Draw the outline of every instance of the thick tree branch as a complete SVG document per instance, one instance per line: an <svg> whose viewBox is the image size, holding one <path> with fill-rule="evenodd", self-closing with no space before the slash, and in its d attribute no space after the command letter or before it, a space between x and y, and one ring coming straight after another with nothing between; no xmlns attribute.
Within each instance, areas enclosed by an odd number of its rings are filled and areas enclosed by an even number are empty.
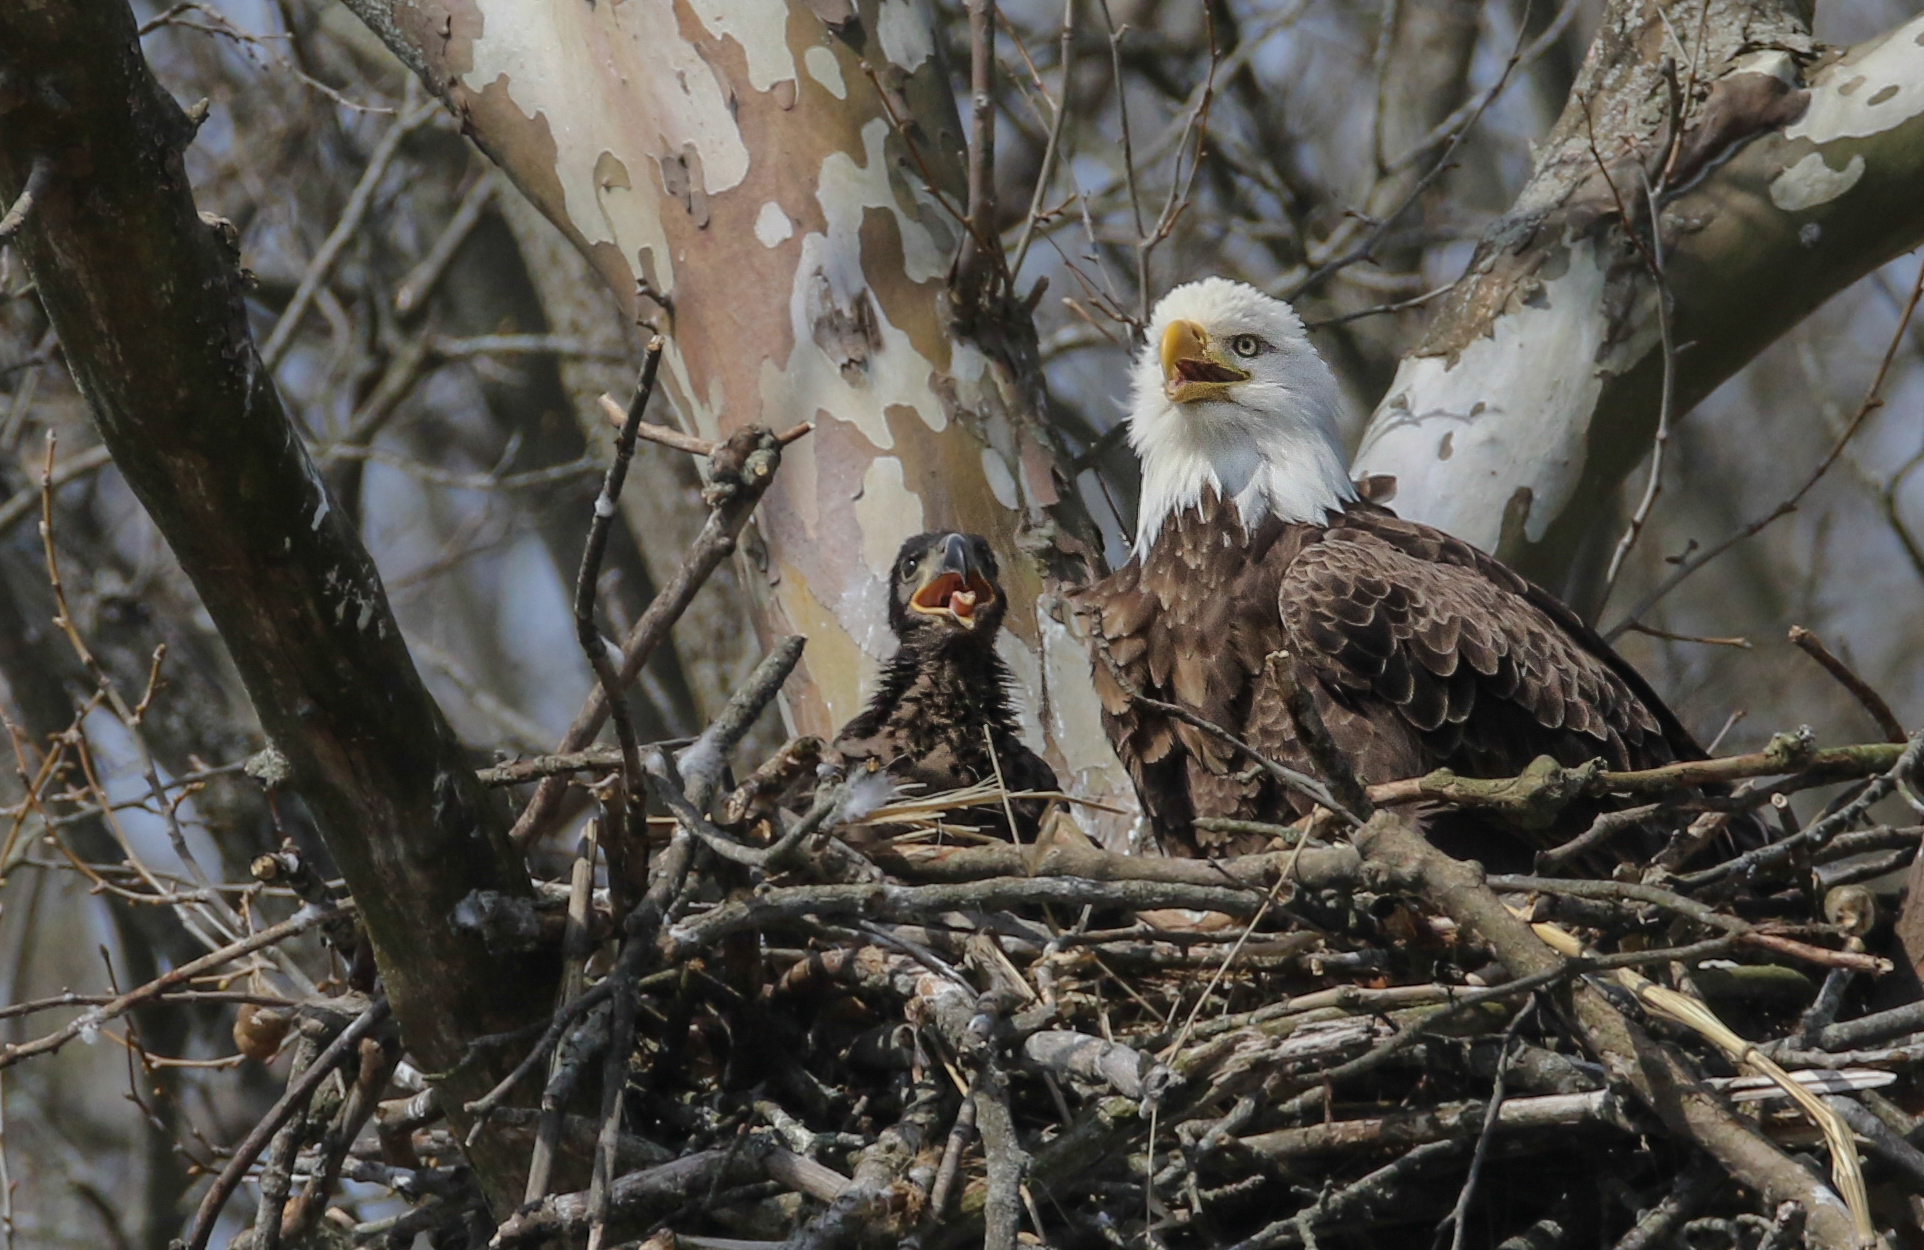
<svg viewBox="0 0 1924 1250"><path fill-rule="evenodd" d="M15 240L106 446L189 576L229 648L266 732L292 763L297 782L357 900L409 1048L430 1069L452 1069L471 1035L511 1030L546 1012L551 978L544 961L490 955L479 936L448 922L460 900L476 889L526 895L529 881L452 731L419 681L369 555L325 488L289 422L247 330L234 256L197 213L181 158L194 126L148 73L125 5L57 2L0 11L0 73L18 88L0 96L0 198L10 198L46 154L85 178L53 177ZM517 1193L520 1167L482 1154L477 1169L494 1193ZM449 1073L453 1106L492 1083L479 1069Z"/></svg>
<svg viewBox="0 0 1924 1250"><path fill-rule="evenodd" d="M1808 1213L1810 1241L1829 1250L1846 1250L1860 1245L1845 1205L1798 1164L1733 1114L1668 1049L1659 1045L1594 986L1580 982L1571 993L1577 1023L1597 1059L1663 1121L1671 1132L1704 1148L1738 1181L1758 1191L1772 1207L1784 1201L1798 1201ZM1414 885L1415 892L1487 943L1513 975L1526 978L1556 971L1562 959L1506 908L1483 881L1479 867L1454 860L1429 845L1403 817L1383 813L1359 831L1356 839L1366 858Z"/></svg>
<svg viewBox="0 0 1924 1250"><path fill-rule="evenodd" d="M1674 362L1679 415L1832 295L1924 238L1924 112L1904 86L1924 76L1923 18L1806 71L1815 50L1801 12L1771 0L1711 0L1703 21L1666 25L1667 13L1652 0L1614 0L1562 120L1544 143L1536 172L1508 214L1495 224L1373 417L1357 471L1396 477L1395 508L1512 558L1548 584L1560 585L1593 518L1652 444L1664 374L1650 277L1623 228L1608 185L1640 188L1666 152L1663 63L1683 38L1705 99L1689 101L1659 220L1677 342L1691 344ZM1863 102L1889 86L1898 94L1881 113ZM1580 355L1596 368L1573 379L1567 363ZM1633 229L1648 230L1647 210L1632 203ZM1591 152L1585 127L1593 128L1605 169Z"/></svg>

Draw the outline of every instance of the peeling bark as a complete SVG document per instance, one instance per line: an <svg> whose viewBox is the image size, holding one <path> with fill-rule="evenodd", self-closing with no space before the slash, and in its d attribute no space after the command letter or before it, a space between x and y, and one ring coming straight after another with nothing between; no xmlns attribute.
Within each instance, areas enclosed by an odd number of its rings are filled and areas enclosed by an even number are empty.
<svg viewBox="0 0 1924 1250"><path fill-rule="evenodd" d="M1563 116L1544 144L1537 170L1509 213L1487 232L1467 270L1372 417L1356 471L1396 477L1394 507L1488 548L1583 602L1585 588L1567 580L1581 545L1626 475L1650 450L1663 371L1653 280L1620 221L1619 202L1628 208L1633 229L1648 232L1645 186L1659 181L1672 122L1661 64L1681 36L1693 49L1699 76L1661 202L1661 224L1675 339L1692 345L1675 360L1678 412L1688 409L1837 291L1924 239L1924 18L1848 51L1820 49L1808 35L1808 16L1795 5L1711 0L1699 49L1694 18L1670 34L1655 4L1626 0L1608 10Z"/></svg>
<svg viewBox="0 0 1924 1250"><path fill-rule="evenodd" d="M458 742L416 675L369 556L320 480L248 336L234 259L220 232L198 216L180 156L194 126L151 78L125 5L51 1L0 9L0 198L15 194L38 156L52 158L55 172L15 241L98 427L124 476L181 562L230 650L267 735L292 763L296 782L355 897L411 1052L444 1077L445 1099L455 1107L487 1088L498 1053L458 1068L475 1036L514 1029L549 1009L553 968L527 956L496 956L451 917L472 890L525 894L531 889L500 812L480 788ZM485 1186L499 1195L517 1192L517 1163L486 1141L473 1158Z"/></svg>
<svg viewBox="0 0 1924 1250"><path fill-rule="evenodd" d="M1130 795L1098 725L1083 646L1047 583L1089 559L1088 532L1040 421L1044 399L1027 310L1006 301L959 327L949 300L950 268L961 238L963 136L934 34L914 0L867 0L853 7L735 0L592 6L543 0L349 0L349 4L461 118L467 131L594 264L629 312L666 333L662 383L686 429L714 439L751 422L779 430L812 419L817 432L792 448L744 547L762 637L794 631L811 639L802 669L784 692L792 729L827 735L853 714L890 641L884 615L888 565L903 536L938 526L980 531L1002 552L1012 607L1005 644L1031 738L1064 769L1066 782L1093 797Z"/></svg>

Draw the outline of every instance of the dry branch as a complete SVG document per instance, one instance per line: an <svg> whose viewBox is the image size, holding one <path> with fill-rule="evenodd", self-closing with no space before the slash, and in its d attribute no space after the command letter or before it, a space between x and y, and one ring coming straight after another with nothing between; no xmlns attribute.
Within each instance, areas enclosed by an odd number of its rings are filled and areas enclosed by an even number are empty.
<svg viewBox="0 0 1924 1250"><path fill-rule="evenodd" d="M126 6L59 3L0 12L0 68L40 84L11 105L0 133L0 189L19 187L37 154L55 152L92 172L84 179L53 179L15 240L106 447L195 586L243 678L263 728L292 764L295 781L356 897L408 1045L429 1069L449 1068L471 1035L517 1027L541 1011L548 997L539 965L497 955L443 921L470 890L528 893L527 876L453 734L419 681L367 550L324 486L291 425L249 335L234 253L196 210L181 155L195 128L149 74ZM481 1157L477 1170L507 1193L519 1187L519 1165L497 1169Z"/></svg>

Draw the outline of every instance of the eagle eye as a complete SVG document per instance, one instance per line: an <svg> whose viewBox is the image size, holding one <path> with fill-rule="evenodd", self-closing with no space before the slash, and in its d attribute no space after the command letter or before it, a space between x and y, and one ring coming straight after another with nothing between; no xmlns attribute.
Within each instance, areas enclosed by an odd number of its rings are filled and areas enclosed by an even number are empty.
<svg viewBox="0 0 1924 1250"><path fill-rule="evenodd" d="M1261 353L1265 345L1262 339L1253 334L1243 333L1229 338L1229 349L1236 355L1243 358L1253 358Z"/></svg>

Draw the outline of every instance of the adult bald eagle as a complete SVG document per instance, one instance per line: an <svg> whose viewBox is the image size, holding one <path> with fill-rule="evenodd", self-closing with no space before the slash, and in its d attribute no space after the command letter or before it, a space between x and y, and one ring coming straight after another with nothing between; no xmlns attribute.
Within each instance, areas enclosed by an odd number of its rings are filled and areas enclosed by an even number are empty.
<svg viewBox="0 0 1924 1250"><path fill-rule="evenodd" d="M1610 769L1643 768L1703 753L1643 679L1557 599L1471 545L1358 498L1337 436L1337 382L1288 305L1237 282L1210 278L1175 289L1159 303L1134 370L1129 439L1142 464L1141 506L1132 559L1083 594L1101 647L1137 690L1224 726L1273 759L1312 772L1268 657L1313 700L1333 740L1365 784L1417 776L1444 765L1470 776L1512 776L1541 754L1571 766L1600 757ZM1111 739L1131 774L1147 815L1171 850L1211 853L1249 849L1231 836L1195 828L1198 817L1270 820L1301 814L1309 807L1218 738L1132 702L1099 653L1093 669Z"/></svg>
<svg viewBox="0 0 1924 1250"><path fill-rule="evenodd" d="M1009 791L1057 789L1054 770L1022 742L1010 693L1011 676L994 648L1006 607L993 551L982 536L934 531L909 538L901 547L890 574L889 625L900 642L866 708L842 729L831 748L846 768L881 767L898 781L919 784L915 794L932 794L996 780L998 772ZM1007 820L999 804L955 814L949 822L1007 835ZM1012 804L1020 835L1033 838L1044 803L1030 799Z"/></svg>

